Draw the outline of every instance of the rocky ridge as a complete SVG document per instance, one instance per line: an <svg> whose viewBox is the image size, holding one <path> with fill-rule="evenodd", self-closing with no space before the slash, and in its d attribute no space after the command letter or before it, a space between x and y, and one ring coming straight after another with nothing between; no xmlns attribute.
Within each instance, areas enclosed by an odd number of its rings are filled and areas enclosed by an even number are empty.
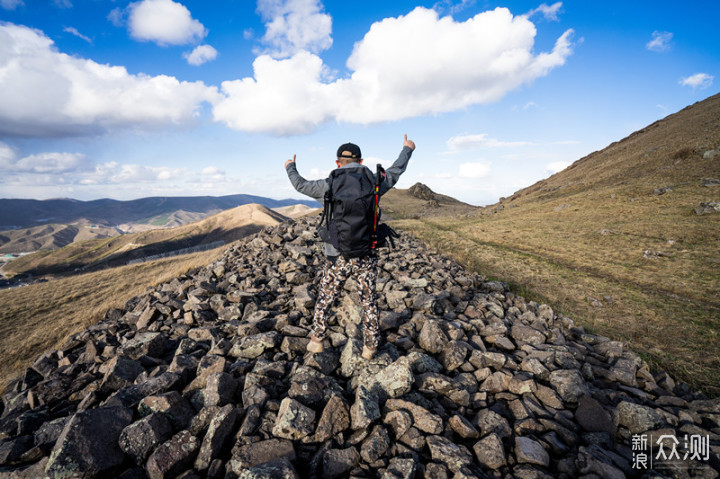
<svg viewBox="0 0 720 479"><path fill-rule="evenodd" d="M153 288L106 314L103 321L69 338L59 350L46 352L5 390L0 413L0 477L243 478L343 477L370 478L718 477L720 469L720 401L707 399L663 372L656 372L620 342L589 333L549 307L512 294L506 285L467 271L403 233L396 250L380 253L378 291L384 342L372 362L360 359L359 295L350 281L335 310L325 352L313 356L305 352L318 280L324 260L312 226L305 219L268 228L230 247L219 261ZM636 468L633 436L645 433L658 437L708 437L707 451L694 459L651 470ZM668 443L651 443L653 456Z"/></svg>

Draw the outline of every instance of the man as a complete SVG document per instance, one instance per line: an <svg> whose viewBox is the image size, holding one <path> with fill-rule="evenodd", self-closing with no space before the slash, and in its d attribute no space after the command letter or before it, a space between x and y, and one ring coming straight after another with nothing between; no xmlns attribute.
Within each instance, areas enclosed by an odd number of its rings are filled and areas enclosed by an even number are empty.
<svg viewBox="0 0 720 479"><path fill-rule="evenodd" d="M327 316L335 298L347 278L351 276L356 277L360 286L360 296L363 307L362 323L364 344L362 357L368 360L374 356L379 342L378 309L375 289L377 277L377 258L374 251L366 256L346 258L331 244L325 241L324 251L328 260L321 283L318 298L316 303L308 351L314 353L323 352L323 341L327 333ZM294 188L299 192L322 202L329 187L329 179L309 181L300 176L297 171L295 154L292 160L285 161L285 169ZM414 142L405 135L402 150L397 160L385 172L385 177L378 189L381 196L395 185L400 176L405 170L415 147ZM363 161L360 148L353 143L346 143L338 149L336 162L337 168L364 168L374 181L375 176L368 168L362 165Z"/></svg>

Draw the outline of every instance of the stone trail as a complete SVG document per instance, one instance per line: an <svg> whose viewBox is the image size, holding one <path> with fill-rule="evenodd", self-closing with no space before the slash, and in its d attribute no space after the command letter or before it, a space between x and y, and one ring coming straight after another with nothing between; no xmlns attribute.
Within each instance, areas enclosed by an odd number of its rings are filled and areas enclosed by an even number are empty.
<svg viewBox="0 0 720 479"><path fill-rule="evenodd" d="M362 361L357 287L349 281L333 315L325 352L312 356L305 352L319 274L324 260L311 223L301 220L271 227L230 247L219 261L153 288L106 314L103 321L68 339L60 349L43 354L3 392L0 421L0 478L42 477L197 478L528 478L718 477L720 469L720 401L707 399L662 372L652 373L645 362L620 342L590 334L550 308L512 294L506 285L467 271L454 262L431 251L407 234L402 234L396 250L380 252L378 289L384 342L373 361ZM639 452L654 456L687 436L707 438L706 450L669 468L655 463L655 470L636 469ZM633 438L645 433L666 437L663 444L650 443L651 450L638 451Z"/></svg>

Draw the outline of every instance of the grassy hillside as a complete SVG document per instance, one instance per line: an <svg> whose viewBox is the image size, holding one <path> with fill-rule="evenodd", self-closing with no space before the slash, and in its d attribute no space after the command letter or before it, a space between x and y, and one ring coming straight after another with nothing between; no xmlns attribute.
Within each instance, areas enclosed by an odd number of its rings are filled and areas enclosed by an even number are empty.
<svg viewBox="0 0 720 479"><path fill-rule="evenodd" d="M31 364L40 353L50 349L56 349L68 335L81 331L100 320L108 309L122 306L129 299L144 292L150 286L162 283L181 275L196 267L205 266L221 256L226 246L209 251L74 276L45 283L34 284L18 288L0 290L0 349L2 356L0 363L0 391L4 389L7 382Z"/></svg>
<svg viewBox="0 0 720 479"><path fill-rule="evenodd" d="M268 225L277 224L287 218L261 205L251 204L237 207L206 218L198 222L173 228L151 230L101 239L73 243L54 251L41 251L15 260L4 267L3 272L7 275L31 274L35 277L124 265L133 260L195 246L222 241L228 243L255 232Z"/></svg>
<svg viewBox="0 0 720 479"><path fill-rule="evenodd" d="M398 225L482 273L514 284L521 293L547 302L596 332L629 342L645 358L711 394L720 395L720 263L720 213L699 215L693 210L702 203L720 202L720 187L707 180L720 178L720 141L720 94L687 108L578 161L564 171L520 191L498 204L457 217L422 217L403 210Z"/></svg>

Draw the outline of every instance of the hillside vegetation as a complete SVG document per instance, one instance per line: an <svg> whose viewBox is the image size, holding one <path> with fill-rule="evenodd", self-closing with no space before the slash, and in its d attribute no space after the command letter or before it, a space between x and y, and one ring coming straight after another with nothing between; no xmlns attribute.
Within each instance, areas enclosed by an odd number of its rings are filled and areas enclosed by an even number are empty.
<svg viewBox="0 0 720 479"><path fill-rule="evenodd" d="M424 216L396 204L410 205L408 192L397 192L404 200L395 204L395 225L409 231L478 272L512 283L517 291L548 303L599 333L629 342L646 359L714 396L720 394L720 246L720 214L707 204L720 201L720 95L716 95L655 123L610 146L581 159L563 171L518 192L498 204L460 215Z"/></svg>

